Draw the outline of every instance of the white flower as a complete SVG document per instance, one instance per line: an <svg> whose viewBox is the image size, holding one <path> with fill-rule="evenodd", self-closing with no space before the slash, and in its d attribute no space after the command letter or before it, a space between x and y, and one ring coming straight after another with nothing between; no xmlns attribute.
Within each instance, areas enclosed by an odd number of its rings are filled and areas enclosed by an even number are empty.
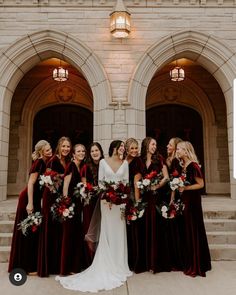
<svg viewBox="0 0 236 295"><path fill-rule="evenodd" d="M139 212L138 217L139 218L141 218L143 215L145 210L143 209Z"/></svg>
<svg viewBox="0 0 236 295"><path fill-rule="evenodd" d="M162 215L164 218L168 218L168 217L167 213L163 212Z"/></svg>
<svg viewBox="0 0 236 295"><path fill-rule="evenodd" d="M167 206L163 205L165 206L162 206L161 211L164 213L166 213L168 210Z"/></svg>
<svg viewBox="0 0 236 295"><path fill-rule="evenodd" d="M144 179L143 181L143 185L146 186L150 185L150 181L151 183L150 179Z"/></svg>
<svg viewBox="0 0 236 295"><path fill-rule="evenodd" d="M136 220L137 218L136 214L135 216L134 214L131 218L131 220Z"/></svg>
<svg viewBox="0 0 236 295"><path fill-rule="evenodd" d="M80 188L84 187L84 183L83 182L79 182L77 185L78 188Z"/></svg>
<svg viewBox="0 0 236 295"><path fill-rule="evenodd" d="M73 206L71 206L67 209L70 211L73 211L73 209L74 211Z"/></svg>
<svg viewBox="0 0 236 295"><path fill-rule="evenodd" d="M65 217L69 216L69 211L70 213L69 209L65 209L63 212L63 216Z"/></svg>

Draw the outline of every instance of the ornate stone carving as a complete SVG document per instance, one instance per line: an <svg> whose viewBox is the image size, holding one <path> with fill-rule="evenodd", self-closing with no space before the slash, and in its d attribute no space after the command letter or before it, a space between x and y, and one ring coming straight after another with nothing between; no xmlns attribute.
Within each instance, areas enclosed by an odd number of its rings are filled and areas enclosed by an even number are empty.
<svg viewBox="0 0 236 295"><path fill-rule="evenodd" d="M56 89L55 93L56 99L62 102L68 102L72 100L75 96L76 92L73 88L67 85L63 86L61 86Z"/></svg>

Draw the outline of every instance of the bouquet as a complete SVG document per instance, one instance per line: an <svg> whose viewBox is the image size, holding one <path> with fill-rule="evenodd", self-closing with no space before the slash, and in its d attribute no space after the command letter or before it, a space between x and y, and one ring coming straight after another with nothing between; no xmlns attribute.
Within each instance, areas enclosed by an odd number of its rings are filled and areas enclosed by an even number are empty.
<svg viewBox="0 0 236 295"><path fill-rule="evenodd" d="M141 194L142 194L147 191L150 191L152 186L155 185L159 184L159 183L163 177L163 172L157 173L157 171L151 171L150 173L146 175L143 179L137 182L137 186L140 190Z"/></svg>
<svg viewBox="0 0 236 295"><path fill-rule="evenodd" d="M120 181L117 182L113 181L107 182L109 181L100 181L99 184L99 192L101 195L101 199L103 199L110 203L110 207L113 204L117 205L126 204L128 200L128 194L130 193L130 189L129 184L125 184L124 182Z"/></svg>
<svg viewBox="0 0 236 295"><path fill-rule="evenodd" d="M145 206L146 208L147 204L148 203L139 201L140 202L133 201L133 203L131 203L126 206L126 210L125 214L127 222L127 224L130 224L131 220L132 221L138 220L137 219L142 217L145 211Z"/></svg>
<svg viewBox="0 0 236 295"><path fill-rule="evenodd" d="M42 222L42 216L40 212L36 212L28 215L27 218L26 218L18 224L18 229L22 231L23 235L25 235L25 236L30 232L36 232L38 228Z"/></svg>
<svg viewBox="0 0 236 295"><path fill-rule="evenodd" d="M161 216L167 219L171 219L176 217L180 215L182 215L185 205L183 203L179 198L177 201L174 201L169 204L163 203L158 207L157 208L158 212L162 215Z"/></svg>
<svg viewBox="0 0 236 295"><path fill-rule="evenodd" d="M74 209L75 205L72 201L70 197L66 196L59 196L51 207L51 211L53 219L58 221L61 222L66 221L64 220L71 219L74 215Z"/></svg>
<svg viewBox="0 0 236 295"><path fill-rule="evenodd" d="M187 181L186 180L186 174L182 173L179 177L178 175L178 172L174 171L172 175L171 179L169 183L170 187L172 191L179 190L177 189L186 185L191 184Z"/></svg>
<svg viewBox="0 0 236 295"><path fill-rule="evenodd" d="M94 186L87 182L85 185L83 182L79 182L75 188L74 190L74 194L72 194L76 197L78 197L82 200L80 201L83 202L84 206L89 204L92 197L96 196L98 191L98 187Z"/></svg>
<svg viewBox="0 0 236 295"><path fill-rule="evenodd" d="M58 173L50 169L49 169L42 175L40 175L39 185L42 187L44 186L48 187L51 192L54 193L59 193L59 189L62 184L63 178L62 180L62 176Z"/></svg>

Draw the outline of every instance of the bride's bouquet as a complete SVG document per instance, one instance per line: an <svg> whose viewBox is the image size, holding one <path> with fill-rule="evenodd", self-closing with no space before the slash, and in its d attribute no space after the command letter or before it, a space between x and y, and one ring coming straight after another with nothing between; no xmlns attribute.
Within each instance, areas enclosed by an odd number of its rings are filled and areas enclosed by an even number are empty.
<svg viewBox="0 0 236 295"><path fill-rule="evenodd" d="M100 198L107 201L108 203L117 205L126 204L128 200L128 195L130 192L130 187L128 183L125 183L121 181L116 182L114 181L106 181L104 180L99 182L99 188Z"/></svg>

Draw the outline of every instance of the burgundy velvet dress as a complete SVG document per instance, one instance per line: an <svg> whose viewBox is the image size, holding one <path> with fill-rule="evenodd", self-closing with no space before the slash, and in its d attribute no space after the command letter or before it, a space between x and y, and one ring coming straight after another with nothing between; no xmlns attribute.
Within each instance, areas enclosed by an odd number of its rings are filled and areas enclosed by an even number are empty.
<svg viewBox="0 0 236 295"><path fill-rule="evenodd" d="M83 234L83 238L84 238L88 231L90 223L98 198L96 197L95 197L91 199L89 204L82 207L82 216ZM93 186L97 186L98 184L98 169L99 165L86 164L82 167L81 172L81 177L85 177L87 182L93 185ZM95 253L96 252L91 249L86 241L84 241L85 246L85 257L87 266L89 266L92 262Z"/></svg>
<svg viewBox="0 0 236 295"><path fill-rule="evenodd" d="M146 271L150 271L154 273L164 271L171 271L170 251L168 242L167 227L167 221L160 214L157 210L156 206L158 206L165 198L163 190L159 189L154 193L151 191L145 192L143 195L143 201L148 203L144 214L145 226L145 230L143 233L143 243L145 243L145 254ZM164 161L161 156L157 162L152 162L148 168L146 167L146 163L143 162L144 166L144 176L149 173L153 171L161 172L163 167Z"/></svg>
<svg viewBox="0 0 236 295"><path fill-rule="evenodd" d="M206 271L211 270L211 259L207 239L205 228L204 224L200 190L185 190L181 196L183 201L185 205L184 214L184 236L183 236L185 248L184 251L184 272L185 274L193 277L198 276L205 276ZM191 184L195 184L195 177L203 178L202 173L198 164L193 162L191 162L186 169L186 180Z"/></svg>
<svg viewBox="0 0 236 295"><path fill-rule="evenodd" d="M27 186L20 194L19 196L14 227L13 234L8 271L11 272L15 268L21 268L28 272L37 272L37 263L38 243L39 233L40 227L35 233L29 233L26 237L22 234L21 230L18 230L18 224L28 216L26 209L28 203L28 199ZM34 212L41 211L41 203L42 191L39 185L39 177L34 185L33 202L34 208ZM38 175L42 175L46 169L46 165L43 159L36 159L33 163L31 168L29 174L34 173L38 173Z"/></svg>
<svg viewBox="0 0 236 295"><path fill-rule="evenodd" d="M167 222L168 225L167 228L168 243L170 251L170 257L172 270L178 271L182 271L183 270L184 260L184 248L183 239L180 237L183 237L184 233L183 232L183 224L184 220L183 215L180 215L172 219L168 219ZM178 158L174 158L171 163L170 167L168 167L168 168L169 177L172 178L173 171L176 175L176 177L180 176L181 174L182 167L180 166ZM181 197L178 191L176 191L175 196L175 200L181 199ZM169 190L168 194L170 199L171 190L168 184L168 190Z"/></svg>
<svg viewBox="0 0 236 295"><path fill-rule="evenodd" d="M44 188L43 195L42 208L43 220L40 233L39 242L38 265L38 275L41 277L45 277L51 274L59 274L60 272L61 249L62 231L62 224L52 218L51 207L55 201L58 195L50 192L49 188ZM59 174L64 175L65 170L58 157L59 156L54 155L47 164L47 168L51 169ZM59 189L59 193L62 193L63 184Z"/></svg>
<svg viewBox="0 0 236 295"><path fill-rule="evenodd" d="M144 217L143 217L131 222L127 226L127 231L128 253L128 260L129 268L136 273L146 272L146 261L144 253L145 251L145 245L143 242L144 237L143 234L145 231L145 221ZM129 164L129 181L131 189L131 197L135 198L134 197L134 178L138 173L143 174L143 164L140 157L135 157Z"/></svg>
<svg viewBox="0 0 236 295"><path fill-rule="evenodd" d="M71 181L70 182L68 192L68 196L72 197L75 204L74 213L75 211L73 218L65 220L62 224L62 239L61 256L60 275L67 275L71 273L76 273L80 272L87 267L85 259L85 251L83 235L82 216L82 206L80 199L73 197L74 189L76 187L77 183L81 182L81 176L75 163L71 162L68 166L65 172L65 176L72 173Z"/></svg>

